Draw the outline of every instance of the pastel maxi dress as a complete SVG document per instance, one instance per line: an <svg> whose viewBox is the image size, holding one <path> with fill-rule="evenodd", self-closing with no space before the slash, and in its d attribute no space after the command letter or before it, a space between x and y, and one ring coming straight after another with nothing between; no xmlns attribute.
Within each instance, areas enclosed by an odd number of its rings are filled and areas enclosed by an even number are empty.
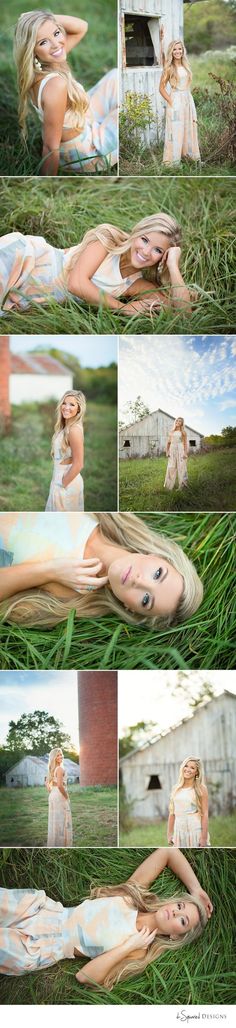
<svg viewBox="0 0 236 1028"><path fill-rule="evenodd" d="M73 839L72 830L72 821L70 803L69 798L65 799L59 789L57 780L58 768L56 767L54 773L51 789L49 796L48 823L48 828L47 847L67 847L72 846ZM67 790L67 774L63 767L63 787Z"/></svg>
<svg viewBox="0 0 236 1028"><path fill-rule="evenodd" d="M164 484L164 488L170 491L174 488L177 476L178 487L181 488L187 485L188 478L187 471L187 460L184 454L184 444L183 446L181 431L177 430L173 432L170 445L169 452L167 469Z"/></svg>
<svg viewBox="0 0 236 1028"><path fill-rule="evenodd" d="M93 958L121 944L136 931L137 910L133 909L123 897L108 897L91 900L87 898L77 906L65 909L61 902L57 902L47 897L44 891L13 889L0 889L0 972L7 975L22 975L27 972L46 968L65 958L73 959L76 955L75 951L82 955Z"/></svg>
<svg viewBox="0 0 236 1028"><path fill-rule="evenodd" d="M69 445L66 450L62 450L63 430L57 436L54 442L54 464L53 475L50 487L50 490L46 506L46 511L84 511L84 498L83 479L81 473L77 474L68 486L64 487L62 483L63 476L71 470L71 464L62 464L63 460L71 458L71 449ZM83 432L82 426L78 425L78 431Z"/></svg>
<svg viewBox="0 0 236 1028"><path fill-rule="evenodd" d="M188 788L179 788L170 804L170 813L174 813L175 819L173 837L173 845L179 848L184 847L199 848L201 831L201 815L197 806L195 789L192 787ZM210 845L209 834L207 844Z"/></svg>
<svg viewBox="0 0 236 1028"><path fill-rule="evenodd" d="M19 232L13 232L0 238L0 316L4 317L11 310L21 311L29 308L32 303L44 305L52 299L60 303L73 299L77 303L81 302L80 298L70 292L68 286L69 275L79 256L81 243L67 249L55 248L42 237L38 236L24 235ZM118 297L126 293L129 286L143 275L139 271L130 276L122 277L120 269L120 254L108 253L90 280L96 285L100 293L106 292Z"/></svg>
<svg viewBox="0 0 236 1028"><path fill-rule="evenodd" d="M94 514L67 512L63 513L37 512L11 512L9 513L0 513L0 566L15 565L27 561L45 561L64 558L68 560L76 555L78 559L83 559L87 541L98 523Z"/></svg>
<svg viewBox="0 0 236 1028"><path fill-rule="evenodd" d="M75 174L91 172L105 171L116 164L118 159L118 73L116 69L112 69L93 87L86 94L89 104L88 110L86 111L82 130L78 131L78 116L75 111L67 110L65 114L63 129L75 128L75 136L67 141L61 142L59 153L59 166L63 169L63 173ZM51 72L41 80L38 93L38 106L32 104L43 124L44 114L42 104L42 96L45 85L49 80L58 76L59 72ZM83 87L79 84L82 91L84 92Z"/></svg>
<svg viewBox="0 0 236 1028"><path fill-rule="evenodd" d="M178 70L178 84L176 88L170 87L170 95L172 99L172 108L168 103L166 106L166 116L165 137L163 157L163 163L171 165L180 163L182 157L188 157L196 161L200 161L200 154L198 142L197 121L197 115L194 100L190 90L187 84L188 80L188 74L185 68L181 66Z"/></svg>

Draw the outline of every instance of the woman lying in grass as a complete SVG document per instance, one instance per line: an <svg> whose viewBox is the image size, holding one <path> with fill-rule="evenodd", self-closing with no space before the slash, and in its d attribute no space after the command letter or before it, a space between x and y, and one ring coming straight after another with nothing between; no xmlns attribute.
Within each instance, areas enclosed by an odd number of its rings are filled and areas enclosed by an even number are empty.
<svg viewBox="0 0 236 1028"><path fill-rule="evenodd" d="M139 974L166 950L176 950L194 941L201 935L213 910L211 901L199 882L188 861L179 850L158 849L152 853L123 884L90 888L90 899L84 900L77 907L66 908L59 902L49 899L43 891L0 889L0 930L1 946L0 971L7 975L17 975L51 966L61 959L87 956L91 958L76 975L79 984L94 986L104 986L109 989L118 982ZM160 900L149 888L167 866L182 881L188 892L170 899Z"/></svg>
<svg viewBox="0 0 236 1028"><path fill-rule="evenodd" d="M156 533L134 514L124 513L87 514L83 513L31 513L0 513L0 611L6 619L29 627L42 625L50 627L67 618L71 609L75 609L77 617L100 617L112 612L120 619L131 625L148 622L152 626L176 624L189 618L198 608L203 596L203 588L194 566L176 542Z"/></svg>
<svg viewBox="0 0 236 1028"><path fill-rule="evenodd" d="M79 173L103 171L117 163L118 110L117 89L117 70L110 71L86 94L82 85L74 79L67 61L67 54L78 45L86 34L88 27L87 22L79 18L66 15L54 15L47 11L38 10L27 12L21 15L17 24L15 36L15 57L17 69L19 96L19 121L24 139L26 135L26 119L29 101L33 106L42 124L43 148L43 160L41 168L41 175L57 175L59 166L70 173Z"/></svg>
<svg viewBox="0 0 236 1028"><path fill-rule="evenodd" d="M19 231L3 236L0 241L0 307L5 311L27 309L31 303L44 304L52 297L60 303L72 298L97 307L104 306L129 316L166 307L190 311L190 294L179 269L181 250L179 244L181 231L174 218L163 212L143 219L128 233L112 225L102 224L87 232L81 243L66 249L55 248L42 237L23 236Z"/></svg>

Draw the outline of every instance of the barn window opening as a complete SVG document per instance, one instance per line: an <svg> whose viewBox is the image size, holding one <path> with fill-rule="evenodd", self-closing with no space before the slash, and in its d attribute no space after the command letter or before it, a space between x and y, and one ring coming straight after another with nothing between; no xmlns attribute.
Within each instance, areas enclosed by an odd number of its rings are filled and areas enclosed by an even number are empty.
<svg viewBox="0 0 236 1028"><path fill-rule="evenodd" d="M131 447L129 446L131 445L129 440L125 440L123 445L127 448L127 447Z"/></svg>
<svg viewBox="0 0 236 1028"><path fill-rule="evenodd" d="M192 439L189 440L189 445L193 447L196 447L196 440Z"/></svg>
<svg viewBox="0 0 236 1028"><path fill-rule="evenodd" d="M162 789L162 786L158 775L156 774L150 776L148 785L147 787L148 791L151 790L158 790Z"/></svg>
<svg viewBox="0 0 236 1028"><path fill-rule="evenodd" d="M154 66L159 64L157 48L159 52L159 19L142 16L134 16L130 14L126 14L124 23L125 33L126 67Z"/></svg>

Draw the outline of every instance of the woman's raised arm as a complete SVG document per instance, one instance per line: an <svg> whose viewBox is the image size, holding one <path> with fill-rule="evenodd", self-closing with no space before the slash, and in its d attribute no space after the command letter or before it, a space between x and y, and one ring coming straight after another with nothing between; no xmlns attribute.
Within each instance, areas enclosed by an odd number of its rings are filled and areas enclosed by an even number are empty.
<svg viewBox="0 0 236 1028"><path fill-rule="evenodd" d="M66 50L68 54L77 44L79 44L87 32L88 28L88 22L80 18L74 17L67 15L57 14L54 16L59 26L63 28L66 34Z"/></svg>

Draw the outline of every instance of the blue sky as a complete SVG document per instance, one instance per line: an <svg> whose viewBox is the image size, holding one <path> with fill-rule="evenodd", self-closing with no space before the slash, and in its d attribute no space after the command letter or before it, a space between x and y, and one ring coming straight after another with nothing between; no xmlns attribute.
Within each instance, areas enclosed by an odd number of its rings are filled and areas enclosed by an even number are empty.
<svg viewBox="0 0 236 1028"><path fill-rule="evenodd" d="M24 713L30 713L37 709L47 711L62 723L64 728L69 734L76 749L79 747L77 673L76 671L16 671L0 671L0 745L5 742L9 721L18 719Z"/></svg>
<svg viewBox="0 0 236 1028"><path fill-rule="evenodd" d="M151 411L161 408L174 417L183 416L187 425L205 434L218 433L225 425L236 425L236 336L140 336L128 336L120 338L119 377L119 418L127 423L127 417L124 410L125 404L140 395Z"/></svg>
<svg viewBox="0 0 236 1028"><path fill-rule="evenodd" d="M17 354L28 351L36 350L44 345L45 349L53 347L77 356L80 361L82 367L92 367L107 366L112 362L117 360L117 338L114 336L67 336L57 336L53 335L32 337L21 335L20 338L17 336L10 336L10 347L13 352Z"/></svg>

